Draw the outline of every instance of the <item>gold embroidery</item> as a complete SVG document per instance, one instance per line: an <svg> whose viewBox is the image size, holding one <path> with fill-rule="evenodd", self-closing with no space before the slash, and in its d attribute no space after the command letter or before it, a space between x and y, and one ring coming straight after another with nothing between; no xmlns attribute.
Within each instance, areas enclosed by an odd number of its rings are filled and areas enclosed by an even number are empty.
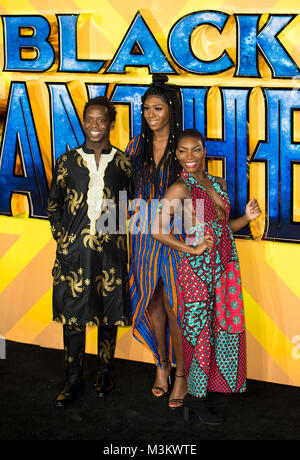
<svg viewBox="0 0 300 460"><path fill-rule="evenodd" d="M122 280L119 278L115 279L114 272L115 274L115 270L116 269L112 268L109 271L103 270L102 271L103 274L96 277L97 287L98 294L100 291L103 296L106 296L116 288L116 286L121 284Z"/></svg>
<svg viewBox="0 0 300 460"><path fill-rule="evenodd" d="M92 320L88 322L87 322L86 326L92 327L94 326L98 326L100 325L100 321L98 317L96 316L94 316L93 319L94 320Z"/></svg>
<svg viewBox="0 0 300 460"><path fill-rule="evenodd" d="M109 325L107 316L104 316L103 319L103 325L105 326Z"/></svg>
<svg viewBox="0 0 300 460"><path fill-rule="evenodd" d="M100 342L99 349L99 357L103 359L105 363L109 363L113 355L115 347L115 341L113 338L111 341L107 340L105 340L102 342Z"/></svg>
<svg viewBox="0 0 300 460"><path fill-rule="evenodd" d="M76 235L74 234L69 234L68 239L69 242L72 243L75 241L76 237Z"/></svg>
<svg viewBox="0 0 300 460"><path fill-rule="evenodd" d="M75 317L71 317L69 321L69 324L72 325L76 325L77 323L77 318Z"/></svg>
<svg viewBox="0 0 300 460"><path fill-rule="evenodd" d="M97 234L93 235L91 235L89 229L84 229L83 231L82 229L81 235L86 234L83 239L83 243L85 247L89 246L91 248L89 249L98 250L100 253L102 250L102 245L101 247L102 240L101 235Z"/></svg>
<svg viewBox="0 0 300 460"><path fill-rule="evenodd" d="M68 172L66 168L61 167L61 168L58 169L58 173L56 183L57 181L57 186L60 182L61 187L65 188L66 187L65 178L68 174Z"/></svg>
<svg viewBox="0 0 300 460"><path fill-rule="evenodd" d="M83 200L83 194L81 191L79 196L77 192L75 189L73 189L67 188L66 192L67 194L65 199L67 203L67 209L69 213L75 215L77 210L81 207Z"/></svg>
<svg viewBox="0 0 300 460"><path fill-rule="evenodd" d="M68 157L66 156L68 155L64 154L59 158L59 163L62 163L66 161Z"/></svg>
<svg viewBox="0 0 300 460"><path fill-rule="evenodd" d="M108 199L113 199L113 201L115 201L115 197L112 197L112 192L109 187L105 186L103 190L103 198Z"/></svg>
<svg viewBox="0 0 300 460"><path fill-rule="evenodd" d="M98 252L102 252L103 250L103 243L107 243L110 239L110 235L108 233L100 235L101 234L96 234L94 235L90 234L90 233L89 229L86 229L82 230L81 235L82 235L86 234L83 239L83 243L86 248L89 246L89 248L93 250L97 250Z"/></svg>
<svg viewBox="0 0 300 460"><path fill-rule="evenodd" d="M56 211L57 207L57 202L53 200L49 200L48 203L47 209L48 213L52 213Z"/></svg>
<svg viewBox="0 0 300 460"><path fill-rule="evenodd" d="M103 191L103 197L102 212L107 213L112 209L116 208L116 199L114 195L113 197L111 190L106 186Z"/></svg>
<svg viewBox="0 0 300 460"><path fill-rule="evenodd" d="M78 274L72 270L68 276L64 276L71 290L73 298L74 297L75 298L79 297L79 294L83 292L84 288L83 283L83 278L81 273L79 273L80 269L79 268L78 273Z"/></svg>
<svg viewBox="0 0 300 460"><path fill-rule="evenodd" d="M56 258L52 272L53 278L53 284L55 285L60 284L58 283L63 280L60 279L62 278L61 271L61 266L60 262Z"/></svg>
<svg viewBox="0 0 300 460"><path fill-rule="evenodd" d="M83 157L76 151L77 161L77 165L78 163L79 167L86 167L87 169L87 164Z"/></svg>
<svg viewBox="0 0 300 460"><path fill-rule="evenodd" d="M90 220L90 229L89 231L91 235L96 235L96 220L100 217L102 210L103 193L104 185L104 181L105 171L109 163L113 158L116 152L116 148L112 148L110 154L106 155L101 155L99 164L97 169L94 157L95 156L84 153L82 149L80 149L76 152L83 157L86 162L87 167L89 171L90 179L88 188L87 199L87 205L88 207L87 214Z"/></svg>
<svg viewBox="0 0 300 460"><path fill-rule="evenodd" d="M127 326L128 322L127 320L119 320L115 322L114 325L116 326L120 326L122 327Z"/></svg>
<svg viewBox="0 0 300 460"><path fill-rule="evenodd" d="M101 235L104 242L106 242L110 241L110 234L108 233Z"/></svg>
<svg viewBox="0 0 300 460"><path fill-rule="evenodd" d="M68 248L70 245L71 244L75 242L76 236L75 234L66 232L64 227L63 227L59 236L58 241L58 245L57 247L58 253L63 253L61 254L67 255L68 253Z"/></svg>
<svg viewBox="0 0 300 460"><path fill-rule="evenodd" d="M66 320L64 316L65 315L60 314L56 317L55 317L54 321L57 322L64 324L66 324Z"/></svg>
<svg viewBox="0 0 300 460"><path fill-rule="evenodd" d="M116 165L120 167L122 170L126 172L127 176L130 176L131 174L131 167L132 163L130 159L124 155L122 153L118 152L115 159Z"/></svg>
<svg viewBox="0 0 300 460"><path fill-rule="evenodd" d="M119 235L117 238L117 244L118 248L120 248L124 251L128 250L127 249L126 242L127 244L127 236L125 235Z"/></svg>

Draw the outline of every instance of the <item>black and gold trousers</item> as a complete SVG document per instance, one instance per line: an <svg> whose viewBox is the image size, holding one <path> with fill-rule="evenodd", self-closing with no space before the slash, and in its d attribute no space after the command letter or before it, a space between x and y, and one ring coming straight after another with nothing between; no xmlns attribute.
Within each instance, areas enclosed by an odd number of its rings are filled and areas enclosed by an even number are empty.
<svg viewBox="0 0 300 460"><path fill-rule="evenodd" d="M71 384L78 383L83 377L83 366L85 353L86 331L86 326L70 325L63 325L63 334L65 354L66 376L67 383ZM97 343L98 347L97 366L97 374L98 376L107 371L112 371L113 366L113 362L116 344L117 330L117 326L111 325L113 326L98 326L98 338Z"/></svg>

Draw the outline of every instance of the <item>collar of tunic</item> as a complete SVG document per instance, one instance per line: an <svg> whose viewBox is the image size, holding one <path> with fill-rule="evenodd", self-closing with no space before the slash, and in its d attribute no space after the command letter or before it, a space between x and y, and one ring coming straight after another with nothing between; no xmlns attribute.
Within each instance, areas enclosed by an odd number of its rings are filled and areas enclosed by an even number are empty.
<svg viewBox="0 0 300 460"><path fill-rule="evenodd" d="M80 148L82 149L84 153L89 154L93 154L96 152L92 149L87 148L85 141L81 146ZM108 149L102 149L101 154L102 155L106 155L111 153L112 146L110 144Z"/></svg>
<svg viewBox="0 0 300 460"><path fill-rule="evenodd" d="M82 157L86 163L87 167L89 171L90 179L87 196L87 203L88 209L87 214L90 220L90 235L96 235L96 220L100 217L102 210L103 195L105 170L114 157L117 150L113 146L109 154L101 155L98 167L98 170L96 163L94 155L91 155L92 151L89 149L84 149L82 145L77 151Z"/></svg>

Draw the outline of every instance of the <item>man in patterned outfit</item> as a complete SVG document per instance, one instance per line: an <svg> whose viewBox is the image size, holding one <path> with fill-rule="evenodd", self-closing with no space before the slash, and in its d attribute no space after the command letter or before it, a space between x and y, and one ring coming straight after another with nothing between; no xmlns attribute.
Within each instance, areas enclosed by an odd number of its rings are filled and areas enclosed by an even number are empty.
<svg viewBox="0 0 300 460"><path fill-rule="evenodd" d="M75 400L84 389L83 370L83 362L85 350L85 326L98 326L98 358L97 377L95 386L97 395L101 397L113 388L112 367L118 326L128 326L130 322L130 304L128 288L126 229L119 220L121 203L127 203L119 198L128 190L131 168L131 162L123 153L111 145L109 135L115 124L116 112L114 106L104 97L97 97L88 101L83 111L83 127L85 135L85 141L83 145L66 152L57 159L50 190L48 205L48 214L53 235L57 243L56 257L53 269L53 320L63 323L63 329L66 369L66 384L55 400L55 405L60 408ZM113 215L114 225L106 227L105 222L111 221Z"/></svg>

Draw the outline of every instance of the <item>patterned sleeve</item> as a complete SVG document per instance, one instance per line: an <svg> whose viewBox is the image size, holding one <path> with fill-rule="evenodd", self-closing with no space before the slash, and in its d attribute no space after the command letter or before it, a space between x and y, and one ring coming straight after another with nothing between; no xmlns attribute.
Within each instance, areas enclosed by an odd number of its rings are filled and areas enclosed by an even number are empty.
<svg viewBox="0 0 300 460"><path fill-rule="evenodd" d="M141 136L139 135L137 135L129 142L125 150L125 155L132 157L134 157L136 154L140 146L140 140Z"/></svg>
<svg viewBox="0 0 300 460"><path fill-rule="evenodd" d="M50 190L48 198L48 203L47 212L51 227L52 234L55 240L59 238L61 233L62 219L64 200L66 192L66 178L68 174L68 171L65 165L66 155L64 154L56 162L51 184Z"/></svg>

